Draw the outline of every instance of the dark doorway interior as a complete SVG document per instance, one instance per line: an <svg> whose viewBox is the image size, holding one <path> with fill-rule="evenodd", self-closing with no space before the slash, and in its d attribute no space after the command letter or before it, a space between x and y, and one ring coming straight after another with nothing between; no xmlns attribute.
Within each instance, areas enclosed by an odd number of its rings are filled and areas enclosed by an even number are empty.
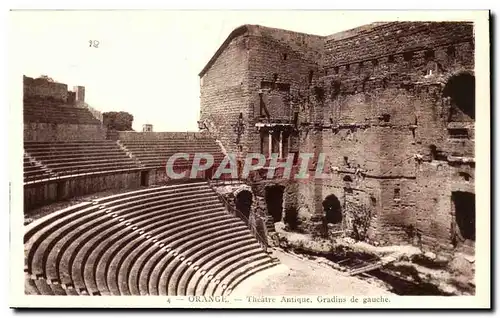
<svg viewBox="0 0 500 318"><path fill-rule="evenodd" d="M149 184L149 171L141 171L141 186L147 187Z"/></svg>
<svg viewBox="0 0 500 318"><path fill-rule="evenodd" d="M468 240L475 241L475 194L467 192L462 192L458 191L452 193L452 199L455 211L455 218L457 226L458 232L459 237L463 240Z"/></svg>
<svg viewBox="0 0 500 318"><path fill-rule="evenodd" d="M458 109L470 118L473 119L475 118L475 78L473 75L466 73L461 73L450 78L445 87L443 91L443 95L451 98L452 107L449 120L452 121L461 121L456 118L457 114L456 113L456 109Z"/></svg>
<svg viewBox="0 0 500 318"><path fill-rule="evenodd" d="M235 199L235 203L236 209L243 213L243 215L247 218L249 217L253 200L253 196L251 192L247 190L242 190L236 195Z"/></svg>
<svg viewBox="0 0 500 318"><path fill-rule="evenodd" d="M284 186L275 185L273 186L269 186L265 188L265 199L268 213L272 216L274 222L280 222L282 219L282 214L283 198Z"/></svg>
<svg viewBox="0 0 500 318"><path fill-rule="evenodd" d="M342 222L342 211L341 204L337 197L335 195L331 194L326 197L322 204L325 214L325 216L327 223L332 224L337 224Z"/></svg>

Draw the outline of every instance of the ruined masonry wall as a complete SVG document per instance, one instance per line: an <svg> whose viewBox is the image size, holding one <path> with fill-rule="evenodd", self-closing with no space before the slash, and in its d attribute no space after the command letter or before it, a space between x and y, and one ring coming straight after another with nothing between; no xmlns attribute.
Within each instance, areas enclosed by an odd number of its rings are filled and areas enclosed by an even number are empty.
<svg viewBox="0 0 500 318"><path fill-rule="evenodd" d="M453 222L450 196L453 188L464 188L473 193L473 187L460 176L459 172L473 173L473 167L468 166L454 167L443 161L431 161L430 148L432 144L446 155L473 156L474 139L458 140L451 138L447 131L449 107L443 98L443 90L448 79L459 72L473 72L473 57L472 26L468 24L458 25L434 23L426 24L405 23L384 25L359 35L338 41L326 41L325 64L329 65L326 76L319 83L324 90L325 99L315 107L323 109L323 124L331 123L339 129L331 131L323 130L322 148L332 160L331 164L355 178L349 168L360 167L368 176L356 185L358 190L376 198L376 215L372 219L370 238L383 244L407 243L420 245L433 249L449 249L453 233ZM321 197L326 197L325 192L332 192L342 199L346 214L352 202L346 201L345 190L332 190L325 186ZM415 154L421 154L426 162L418 162L413 158ZM331 182L342 188L343 179ZM474 124L466 124L473 130ZM344 157L348 158L347 166Z"/></svg>
<svg viewBox="0 0 500 318"><path fill-rule="evenodd" d="M441 22L395 22L385 24L375 27L370 30L354 36L338 40L334 39L330 39L325 42L325 50L324 55L325 67L329 67L338 66L359 61L363 61L377 57L398 54L409 51L416 51L426 49L432 49L445 44L454 43L469 43L473 41L473 27L472 23Z"/></svg>
<svg viewBox="0 0 500 318"><path fill-rule="evenodd" d="M201 79L201 101L200 120L204 121L216 138L220 139L228 152L236 153L238 148L235 142L237 137L235 132L233 126L237 121L240 113L242 113L243 118L246 122L246 129L251 130L248 126L248 118L251 113L250 102L250 95L248 77L248 38L243 35L234 39L205 74ZM241 140L242 147L246 146L247 140Z"/></svg>
<svg viewBox="0 0 500 318"><path fill-rule="evenodd" d="M271 86L271 89L262 93L262 98L271 117L291 121L294 111L298 111L298 107L294 103L291 96L296 96L300 93L308 89L312 82L320 77L319 67L315 61L306 60L302 54L293 50L292 48L272 38L265 37L251 36L249 39L249 86L251 106L253 111L251 115L250 125L253 126L260 120L260 99L259 90L264 86L266 89L270 83L275 83L275 86ZM256 128L250 127L248 135L250 139L248 142L250 152L260 152L260 136Z"/></svg>
<svg viewBox="0 0 500 318"><path fill-rule="evenodd" d="M247 126L242 137L242 152L260 152L260 136L254 127L256 122L267 120L260 113L261 102L265 103L272 121L298 115L298 132L290 142L292 150L327 154L328 179L286 185L284 200L284 213L295 209L306 230L315 230L311 224L324 215L322 200L333 193L342 204L346 231L352 230L352 219L360 210L370 215L365 240L387 244L413 244L432 249L449 250L453 235L454 219L451 203L451 192L457 189L473 193L474 164L454 164L447 161L448 156L474 157L474 120L457 110L443 94L449 79L460 73L474 74L474 54L473 25L469 23L441 23L393 22L371 25L326 37L311 37L286 31L259 27L248 35L236 37L202 78L202 118L211 118L226 148L235 148L235 134L228 124L236 121L238 113L242 112ZM470 138L458 139L449 133L452 127L467 128ZM450 116L453 107L458 116Z"/></svg>
<svg viewBox="0 0 500 318"><path fill-rule="evenodd" d="M42 78L35 79L28 77L24 76L23 81L23 90L24 98L36 97L39 98L52 98L59 101L64 102L68 101L68 85L60 83L50 82Z"/></svg>

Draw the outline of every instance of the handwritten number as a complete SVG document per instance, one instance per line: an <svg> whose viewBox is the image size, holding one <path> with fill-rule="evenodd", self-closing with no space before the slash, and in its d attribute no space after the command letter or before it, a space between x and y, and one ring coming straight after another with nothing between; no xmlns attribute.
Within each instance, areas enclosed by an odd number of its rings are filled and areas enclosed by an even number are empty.
<svg viewBox="0 0 500 318"><path fill-rule="evenodd" d="M89 40L89 47L91 47L98 48L98 47L100 43L99 41L95 40Z"/></svg>

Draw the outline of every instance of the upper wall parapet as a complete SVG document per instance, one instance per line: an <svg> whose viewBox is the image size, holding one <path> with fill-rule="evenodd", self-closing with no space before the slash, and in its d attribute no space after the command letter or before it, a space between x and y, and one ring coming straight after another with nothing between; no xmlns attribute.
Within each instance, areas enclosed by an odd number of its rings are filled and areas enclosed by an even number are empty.
<svg viewBox="0 0 500 318"><path fill-rule="evenodd" d="M341 40L360 35L370 32L374 29L382 25L384 25L389 23L391 22L376 22L369 24L358 27L351 29L339 32L326 36L325 41L336 41Z"/></svg>
<svg viewBox="0 0 500 318"><path fill-rule="evenodd" d="M274 28L265 27L257 25L251 25L251 35L259 36L272 39L282 44L286 45L299 54L305 59L309 61L321 64L323 49L324 49L325 37L323 36L314 35L285 30Z"/></svg>
<svg viewBox="0 0 500 318"><path fill-rule="evenodd" d="M331 36L325 41L324 60L324 65L328 67L340 66L362 61L366 61L381 57L415 51L430 49L440 46L464 42L473 42L473 24L468 22L391 22L373 26L357 33L353 32L351 37L341 36L339 37Z"/></svg>
<svg viewBox="0 0 500 318"><path fill-rule="evenodd" d="M473 53L474 47L474 31L472 22L377 22L327 36L320 36L255 25L243 25L232 32L200 73L202 77L234 38L242 35L259 37L278 42L288 47L304 59L324 68L325 74L335 74L342 73L348 75L354 70L354 73L374 67L378 64L391 65L393 72L400 72L400 66L414 60L412 67L434 59L433 55L436 50L436 60L442 59L443 51L449 56L454 56L457 50L457 57L462 66L474 66L474 58Z"/></svg>
<svg viewBox="0 0 500 318"><path fill-rule="evenodd" d="M257 25L244 25L233 30L202 70L199 74L200 78L207 72L221 54L235 38L243 35L261 37L273 40L289 47L305 59L319 64L321 63L325 37L321 36L302 33Z"/></svg>

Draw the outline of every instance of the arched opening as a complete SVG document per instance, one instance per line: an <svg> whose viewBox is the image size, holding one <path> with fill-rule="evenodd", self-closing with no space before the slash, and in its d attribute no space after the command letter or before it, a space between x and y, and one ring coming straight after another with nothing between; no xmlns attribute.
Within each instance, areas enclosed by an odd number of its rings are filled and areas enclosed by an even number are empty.
<svg viewBox="0 0 500 318"><path fill-rule="evenodd" d="M449 121L460 121L461 113L465 114L472 119L475 119L475 77L468 73L460 73L450 78L447 83L443 91L443 96L451 98L451 108L449 116Z"/></svg>
<svg viewBox="0 0 500 318"><path fill-rule="evenodd" d="M337 224L342 222L342 211L341 204L339 200L335 195L331 194L326 197L322 203L325 214L325 218L327 223L330 224Z"/></svg>
<svg viewBox="0 0 500 318"><path fill-rule="evenodd" d="M279 185L273 185L265 187L265 200L267 208L268 214L272 217L274 222L279 222L282 220L283 200L284 187Z"/></svg>
<svg viewBox="0 0 500 318"><path fill-rule="evenodd" d="M236 209L243 213L244 216L248 218L250 214L251 208L253 201L253 196L251 192L247 190L242 190L236 195L235 200L235 205Z"/></svg>
<svg viewBox="0 0 500 318"><path fill-rule="evenodd" d="M473 193L457 191L458 192L452 192L452 199L454 210L455 220L457 227L457 232L459 240L466 240L475 241L475 196Z"/></svg>

